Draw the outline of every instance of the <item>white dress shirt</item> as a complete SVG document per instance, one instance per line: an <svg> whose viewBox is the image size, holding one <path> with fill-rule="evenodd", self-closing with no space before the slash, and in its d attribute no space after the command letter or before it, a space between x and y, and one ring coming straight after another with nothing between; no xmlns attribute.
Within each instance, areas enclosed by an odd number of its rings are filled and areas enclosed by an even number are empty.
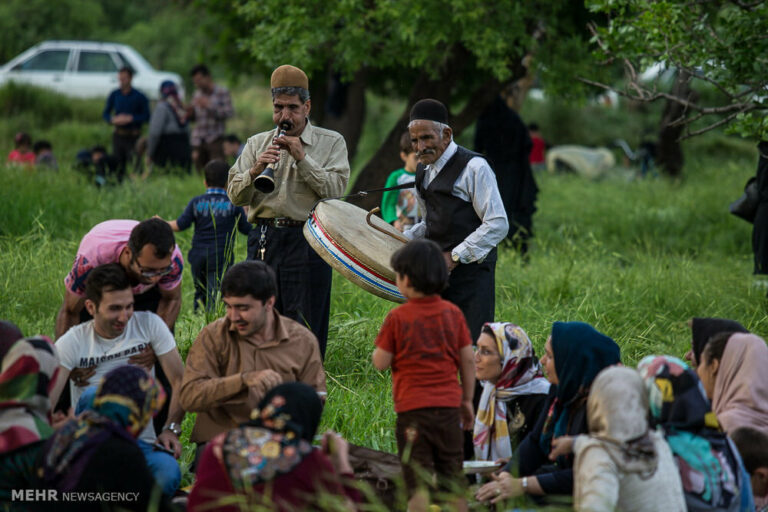
<svg viewBox="0 0 768 512"><path fill-rule="evenodd" d="M451 251L453 256L458 256L460 263L482 262L491 250L499 244L508 233L509 226L507 216L500 195L495 175L486 160L481 157L473 157L468 163L455 182L452 191L454 196L471 203L482 224ZM452 140L445 151L433 164L427 165L423 185L426 189L458 149L458 145ZM422 221L414 225L404 233L408 239L423 238L426 233L426 216ZM424 200L419 194L417 189L416 195L421 211L428 215Z"/></svg>

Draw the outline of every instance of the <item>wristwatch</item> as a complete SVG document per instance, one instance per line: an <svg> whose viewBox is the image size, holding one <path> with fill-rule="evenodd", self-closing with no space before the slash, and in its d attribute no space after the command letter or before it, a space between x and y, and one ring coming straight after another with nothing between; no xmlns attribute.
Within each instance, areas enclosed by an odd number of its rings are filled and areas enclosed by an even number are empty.
<svg viewBox="0 0 768 512"><path fill-rule="evenodd" d="M181 426L178 423L172 422L171 423L167 425L162 429L165 430L169 430L179 438L182 432Z"/></svg>
<svg viewBox="0 0 768 512"><path fill-rule="evenodd" d="M456 253L451 252L451 259L454 263L458 264L460 261L459 255Z"/></svg>
<svg viewBox="0 0 768 512"><path fill-rule="evenodd" d="M528 480L527 477L523 477L521 481L521 485L524 493L527 493L528 484Z"/></svg>

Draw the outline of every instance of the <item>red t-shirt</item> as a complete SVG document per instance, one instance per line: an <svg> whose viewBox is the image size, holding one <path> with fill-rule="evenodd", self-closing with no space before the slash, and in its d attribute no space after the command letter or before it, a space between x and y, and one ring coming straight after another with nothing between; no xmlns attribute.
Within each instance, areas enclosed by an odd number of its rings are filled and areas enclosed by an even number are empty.
<svg viewBox="0 0 768 512"><path fill-rule="evenodd" d="M471 337L463 314L458 307L436 295L414 299L392 310L385 319L375 342L377 347L393 354L392 371L394 406L397 413L429 407L460 407L462 391L457 375L460 365L460 350L471 343Z"/></svg>

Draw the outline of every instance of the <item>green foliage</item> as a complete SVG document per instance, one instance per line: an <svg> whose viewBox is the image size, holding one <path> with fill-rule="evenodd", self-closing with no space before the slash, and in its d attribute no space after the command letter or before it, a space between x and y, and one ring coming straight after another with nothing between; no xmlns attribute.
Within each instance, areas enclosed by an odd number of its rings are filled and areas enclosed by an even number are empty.
<svg viewBox="0 0 768 512"><path fill-rule="evenodd" d="M727 2L713 1L689 2L681 0L589 0L585 3L591 11L607 15L607 22L596 28L596 37L592 40L600 46L594 50L598 61L627 61L639 72L655 62L664 62L671 67L686 70L722 93L718 101L705 105L712 122L727 114L734 133L761 138L768 136L768 124L763 120L766 104L764 99L768 79L764 73L768 60L768 41L764 36L768 29L768 3L763 1L753 2ZM647 94L655 94L656 83L647 86ZM746 115L738 113L758 109Z"/></svg>
<svg viewBox="0 0 768 512"><path fill-rule="evenodd" d="M170 4L172 0L134 0L130 2L119 0L58 0L54 2L43 0L4 0L0 5L0 62L5 62L33 45L45 40L54 39L68 40L73 39L110 40L116 31L122 30L143 19L149 18L156 10Z"/></svg>
<svg viewBox="0 0 768 512"><path fill-rule="evenodd" d="M579 10L578 6L567 8L562 2L550 1L534 4L507 1L494 3L477 0L426 1L415 3L406 3L384 0L373 2L350 0L339 2L266 0L258 2L236 2L238 12L251 28L240 40L242 47L268 68L290 61L310 73L323 69L330 60L334 68L349 78L359 69L389 70L398 73L404 70L425 71L434 79L440 78L455 48L460 47L466 51L466 64L483 76L492 76L502 81L511 77L514 68L527 50L534 46L532 32L539 24L547 25L550 47L558 40L558 29L565 23L557 19Z"/></svg>

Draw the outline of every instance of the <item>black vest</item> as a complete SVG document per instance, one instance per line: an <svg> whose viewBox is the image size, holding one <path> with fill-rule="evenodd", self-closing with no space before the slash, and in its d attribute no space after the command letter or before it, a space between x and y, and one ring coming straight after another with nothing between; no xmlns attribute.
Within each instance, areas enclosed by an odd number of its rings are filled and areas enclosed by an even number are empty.
<svg viewBox="0 0 768 512"><path fill-rule="evenodd" d="M481 225L482 221L477 215L471 203L453 195L452 191L455 183L461 173L472 158L480 155L458 146L457 151L439 172L426 189L423 184L426 173L425 166L420 163L417 167L415 182L419 194L426 204L426 238L436 242L443 251L450 251Z"/></svg>

